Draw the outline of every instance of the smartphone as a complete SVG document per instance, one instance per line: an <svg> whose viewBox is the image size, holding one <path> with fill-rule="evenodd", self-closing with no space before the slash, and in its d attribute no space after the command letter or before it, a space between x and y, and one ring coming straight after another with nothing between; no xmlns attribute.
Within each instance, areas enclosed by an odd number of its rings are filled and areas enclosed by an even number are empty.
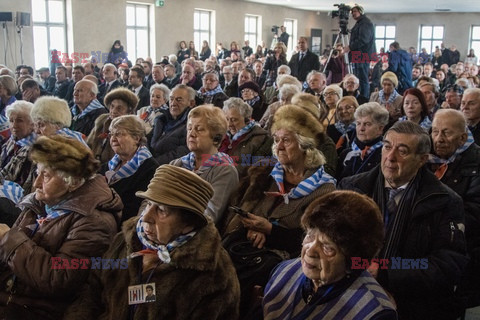
<svg viewBox="0 0 480 320"><path fill-rule="evenodd" d="M248 218L248 213L239 207L235 206L230 206L229 208L235 212L235 213L240 215L241 216L245 218Z"/></svg>

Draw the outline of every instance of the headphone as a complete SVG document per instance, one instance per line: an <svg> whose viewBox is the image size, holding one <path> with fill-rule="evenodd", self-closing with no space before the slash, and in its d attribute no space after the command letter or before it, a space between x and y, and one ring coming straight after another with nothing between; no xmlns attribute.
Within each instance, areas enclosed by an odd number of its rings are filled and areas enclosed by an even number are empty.
<svg viewBox="0 0 480 320"><path fill-rule="evenodd" d="M219 144L222 140L223 136L220 134L218 134L213 137L213 141L215 144Z"/></svg>

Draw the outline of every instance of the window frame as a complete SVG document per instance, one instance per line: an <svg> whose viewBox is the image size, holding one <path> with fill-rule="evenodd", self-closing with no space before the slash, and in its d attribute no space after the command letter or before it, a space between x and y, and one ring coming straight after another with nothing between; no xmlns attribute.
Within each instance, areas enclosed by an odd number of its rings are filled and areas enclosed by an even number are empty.
<svg viewBox="0 0 480 320"><path fill-rule="evenodd" d="M389 46L391 43L396 41L396 25L390 24L377 24L379 25L375 25L375 43L377 52L380 52L380 48L384 48L385 52L389 51ZM394 29L394 37L387 37L387 28L389 27L393 27ZM377 28L383 28L384 33L384 37L377 37ZM383 46L378 46L376 42L381 41L383 42Z"/></svg>
<svg viewBox="0 0 480 320"><path fill-rule="evenodd" d="M418 48L417 52L421 52L422 48L425 48L428 54L433 54L435 50L435 46L440 46L441 43L444 42L445 34L445 27L446 26L442 25L421 24L419 28L418 47ZM423 37L423 28L425 27L431 27L432 29L431 33L432 33L431 37ZM435 38L434 35L434 29L439 27L443 28L442 29L442 37L440 38ZM429 48L422 43L425 41L430 41L430 48Z"/></svg>
<svg viewBox="0 0 480 320"><path fill-rule="evenodd" d="M128 55L127 59L134 63L139 58L146 58L152 56L151 35L151 28L152 24L151 19L151 5L142 3L126 2L125 10L127 11L129 7L133 7L134 11L134 25L128 25L127 21L125 21L126 27L126 47L125 49ZM147 37L146 46L147 56L143 57L139 54L138 45L138 31L147 31ZM147 15L147 21L146 26L139 26L137 23L137 8L146 8L147 10L146 17ZM135 42L133 46L134 50L130 50L132 47L129 42L128 31L134 31L135 37ZM127 14L127 20L128 18L128 12Z"/></svg>
<svg viewBox="0 0 480 320"><path fill-rule="evenodd" d="M208 41L210 49L212 50L212 54L214 54L215 44L214 39L214 35L213 31L214 29L214 25L215 11L207 9L195 8L193 16L193 39L195 45L195 49L198 53L199 57L201 52L204 39ZM207 29L202 29L202 16L206 15L208 16ZM196 15L199 15L198 19L200 28L197 29L195 25ZM208 36L204 37L205 33ZM187 45L188 48L188 42Z"/></svg>

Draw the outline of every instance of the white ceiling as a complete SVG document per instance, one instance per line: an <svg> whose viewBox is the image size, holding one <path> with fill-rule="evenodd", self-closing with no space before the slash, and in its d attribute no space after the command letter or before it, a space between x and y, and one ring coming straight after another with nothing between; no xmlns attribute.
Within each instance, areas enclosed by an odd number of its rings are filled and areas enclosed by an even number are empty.
<svg viewBox="0 0 480 320"><path fill-rule="evenodd" d="M378 1L372 0L362 0L357 2L364 7L366 13L370 12L375 13L414 12L480 12L480 0L425 0L421 1L415 0L401 0L403 1L387 0ZM344 2L337 0L253 0L244 0L246 1L272 5L276 5L305 10L318 11L330 11L338 9L332 5L344 3L353 7L355 1Z"/></svg>

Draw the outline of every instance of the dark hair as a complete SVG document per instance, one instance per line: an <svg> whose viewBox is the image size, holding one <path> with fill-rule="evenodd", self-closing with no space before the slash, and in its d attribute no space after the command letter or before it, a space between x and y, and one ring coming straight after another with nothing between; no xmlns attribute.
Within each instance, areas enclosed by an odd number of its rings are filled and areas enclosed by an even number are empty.
<svg viewBox="0 0 480 320"><path fill-rule="evenodd" d="M152 69L152 63L150 61L146 60L145 60L141 63L147 63L148 64L150 69Z"/></svg>
<svg viewBox="0 0 480 320"><path fill-rule="evenodd" d="M121 51L119 52L123 51L123 47L120 40L115 40L111 48L111 49L112 52L117 51ZM115 45L118 44L120 45L120 48L118 49L115 48Z"/></svg>
<svg viewBox="0 0 480 320"><path fill-rule="evenodd" d="M384 233L383 219L380 210L375 202L371 198L352 191L333 191L314 200L307 208L301 220L303 229L317 229L328 236L340 249L346 258L347 270L351 265L351 257L360 257L364 259L370 259L375 256L383 245Z"/></svg>
<svg viewBox="0 0 480 320"><path fill-rule="evenodd" d="M34 74L33 68L30 66L26 65L22 65L20 69L27 69L27 70L29 74L29 75L33 76Z"/></svg>
<svg viewBox="0 0 480 320"><path fill-rule="evenodd" d="M392 46L395 50L399 50L400 48L400 46L398 42L396 41L393 42L389 45Z"/></svg>
<svg viewBox="0 0 480 320"><path fill-rule="evenodd" d="M21 87L21 91L23 91L27 89L34 88L38 88L39 90L39 85L35 80L31 79L26 79L26 80L22 82Z"/></svg>
<svg viewBox="0 0 480 320"><path fill-rule="evenodd" d="M401 113L403 115L405 115L405 112L403 106L405 100L407 96L408 95L412 95L418 98L422 108L421 112L421 116L422 120L427 116L428 116L428 109L427 104L425 98L423 94L419 89L415 88L408 88L403 94L402 104Z"/></svg>
<svg viewBox="0 0 480 320"><path fill-rule="evenodd" d="M445 93L450 92L455 92L460 95L463 95L464 91L463 87L462 87L457 84L451 84L446 87Z"/></svg>
<svg viewBox="0 0 480 320"><path fill-rule="evenodd" d="M431 150L431 140L429 135L420 125L410 121L397 121L384 135L385 138L391 130L392 131L400 134L415 135L418 141L416 150L415 151L417 155L421 155L428 154Z"/></svg>
<svg viewBox="0 0 480 320"><path fill-rule="evenodd" d="M153 286L152 285L148 285L147 284L146 289L151 289L153 292Z"/></svg>
<svg viewBox="0 0 480 320"><path fill-rule="evenodd" d="M143 80L145 77L145 73L142 67L140 66L135 66L130 69L130 72L136 72L139 77Z"/></svg>
<svg viewBox="0 0 480 320"><path fill-rule="evenodd" d="M83 74L85 75L85 71L84 67L80 65L75 65L77 66L73 67L73 70L80 70L82 73Z"/></svg>

